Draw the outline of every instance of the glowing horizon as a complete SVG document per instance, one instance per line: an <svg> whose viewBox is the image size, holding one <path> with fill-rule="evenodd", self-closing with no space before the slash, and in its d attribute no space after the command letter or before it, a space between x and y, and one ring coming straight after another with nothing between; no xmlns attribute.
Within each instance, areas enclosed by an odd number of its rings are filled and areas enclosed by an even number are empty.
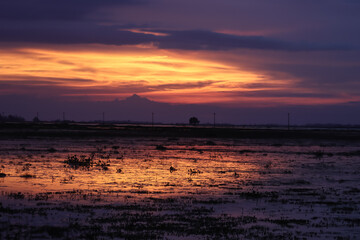
<svg viewBox="0 0 360 240"><path fill-rule="evenodd" d="M176 51L159 49L150 45L111 47L100 45L86 45L79 48L67 48L63 49L34 47L20 48L10 51L2 51L2 57L0 61L3 70L0 75L1 81L10 83L16 88L0 90L2 94L27 94L29 90L40 96L58 95L63 97L68 96L85 97L91 100L112 100L116 98L123 98L135 93L156 101L172 103L203 103L208 104L243 105L264 106L269 105L269 99L272 105L281 104L285 101L289 104L325 104L342 102L343 99L310 98L294 97L261 96L261 92L265 92L269 89L276 92L290 92L294 82L287 79L276 80L262 73L241 69L241 67L224 62L216 61L212 58L207 59L207 52ZM309 92L308 88L302 91ZM263 87L266 80L267 86ZM21 87L26 87L22 92ZM53 90L50 94L49 89Z"/></svg>

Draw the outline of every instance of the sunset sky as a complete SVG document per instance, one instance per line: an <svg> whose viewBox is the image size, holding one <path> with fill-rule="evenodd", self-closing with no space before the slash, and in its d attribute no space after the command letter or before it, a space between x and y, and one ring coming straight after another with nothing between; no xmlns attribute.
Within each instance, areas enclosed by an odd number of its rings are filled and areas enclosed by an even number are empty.
<svg viewBox="0 0 360 240"><path fill-rule="evenodd" d="M265 0L115 0L1 0L0 8L0 95L23 95L41 98L59 98L71 101L85 100L96 101L109 101L117 98L123 99L135 93L154 101L170 103L202 103L235 107L247 106L258 107L292 105L320 105L353 103L360 101L360 0L306 0L300 1L278 0L271 1Z"/></svg>

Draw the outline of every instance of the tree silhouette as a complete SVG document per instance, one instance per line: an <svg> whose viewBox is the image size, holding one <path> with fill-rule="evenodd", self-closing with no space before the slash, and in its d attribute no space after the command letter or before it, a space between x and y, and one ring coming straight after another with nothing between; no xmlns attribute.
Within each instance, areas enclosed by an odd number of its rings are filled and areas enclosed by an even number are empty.
<svg viewBox="0 0 360 240"><path fill-rule="evenodd" d="M0 113L0 122L24 122L25 120L24 118L19 116L13 115L7 115L9 116L1 115Z"/></svg>
<svg viewBox="0 0 360 240"><path fill-rule="evenodd" d="M199 124L201 122L195 117L191 117L189 120L189 124L195 126Z"/></svg>
<svg viewBox="0 0 360 240"><path fill-rule="evenodd" d="M40 120L36 115L33 119L33 122L37 123L41 121Z"/></svg>

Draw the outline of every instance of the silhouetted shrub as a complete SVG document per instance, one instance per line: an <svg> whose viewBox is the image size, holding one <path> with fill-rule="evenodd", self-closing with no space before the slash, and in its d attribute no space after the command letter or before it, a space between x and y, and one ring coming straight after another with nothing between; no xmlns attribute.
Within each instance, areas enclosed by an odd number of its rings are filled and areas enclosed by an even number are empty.
<svg viewBox="0 0 360 240"><path fill-rule="evenodd" d="M14 115L10 115L6 116L4 115L0 115L0 122L25 122L25 119L22 117Z"/></svg>
<svg viewBox="0 0 360 240"><path fill-rule="evenodd" d="M189 120L189 124L194 126L199 124L201 122L197 119L199 118L193 117L192 116Z"/></svg>

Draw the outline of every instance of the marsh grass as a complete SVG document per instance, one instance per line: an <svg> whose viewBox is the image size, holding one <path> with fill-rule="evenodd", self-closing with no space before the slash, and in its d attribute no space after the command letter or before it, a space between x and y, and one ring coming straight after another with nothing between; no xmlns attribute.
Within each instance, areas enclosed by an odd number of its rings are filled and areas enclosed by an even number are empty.
<svg viewBox="0 0 360 240"><path fill-rule="evenodd" d="M91 170L89 169L95 166L98 167L102 170L106 170L105 171L109 170L110 163L109 156L104 157L101 153L100 158L104 160L100 160L95 161L94 159L95 157L95 153L91 153L89 157L84 156L86 155L82 155L78 158L77 155L68 156L68 159L63 162L67 164L67 165L74 169L84 169Z"/></svg>
<svg viewBox="0 0 360 240"><path fill-rule="evenodd" d="M91 154L90 157L85 157L87 156L82 155L79 157L76 156L78 155L68 156L68 159L63 162L67 164L71 167L77 169L82 167L83 168L88 168L88 169L93 166L94 162L93 160L94 156L95 155Z"/></svg>
<svg viewBox="0 0 360 240"><path fill-rule="evenodd" d="M27 173L28 174L24 174L20 176L20 177L28 179L31 178L36 178L36 175L32 175Z"/></svg>
<svg viewBox="0 0 360 240"><path fill-rule="evenodd" d="M157 145L156 148L156 150L162 151L166 151L167 149L165 146L161 145Z"/></svg>

